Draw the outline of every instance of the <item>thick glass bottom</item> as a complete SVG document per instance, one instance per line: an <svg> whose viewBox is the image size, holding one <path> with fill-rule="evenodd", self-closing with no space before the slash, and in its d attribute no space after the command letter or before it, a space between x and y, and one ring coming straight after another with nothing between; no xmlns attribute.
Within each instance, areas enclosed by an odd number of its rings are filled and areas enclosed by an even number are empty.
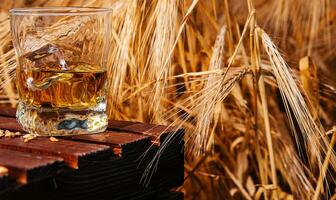
<svg viewBox="0 0 336 200"><path fill-rule="evenodd" d="M22 102L19 103L16 115L17 120L22 127L24 131L41 136L61 136L72 135L89 134L98 133L106 130L108 123L108 118L106 114L106 101L98 103L96 107L88 109L84 109L56 108L38 108L30 107L26 105Z"/></svg>

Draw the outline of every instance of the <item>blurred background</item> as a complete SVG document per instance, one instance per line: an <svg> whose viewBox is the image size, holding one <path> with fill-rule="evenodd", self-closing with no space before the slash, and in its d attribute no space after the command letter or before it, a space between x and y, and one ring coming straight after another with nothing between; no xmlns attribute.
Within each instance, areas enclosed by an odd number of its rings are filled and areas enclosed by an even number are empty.
<svg viewBox="0 0 336 200"><path fill-rule="evenodd" d="M335 190L335 169L332 161L336 155L331 149L331 157L325 160L329 141L332 137L336 114L336 0L210 0L206 1L188 0L50 0L1 0L0 8L0 105L16 106L18 98L15 87L15 56L11 40L8 10L12 8L20 7L72 6L109 7L113 9L110 55L107 68L110 76L109 83L109 117L115 119L150 122L184 127L187 131L186 142L185 185L178 189L185 193L185 199L336 199ZM279 56L287 62L291 77L285 77L283 82L297 85L301 93L285 94L281 92L283 86L275 76L273 67L277 67ZM290 94L304 97L309 113L297 113L294 104L296 96L291 98ZM320 135L310 135L309 131L300 127L307 122L319 128ZM319 178L321 162L328 164L330 158L330 164L324 180ZM256 74L265 76L265 92L256 85ZM269 44L257 26L274 42L275 46ZM320 153L309 145L314 141L318 147L325 150ZM260 69L255 70L255 58L259 59ZM267 99L267 115L264 109L263 96ZM264 122L266 118L270 121L270 129ZM273 146L269 146L268 135L273 142ZM279 54L269 52L274 47ZM320 181L323 188L316 189ZM320 137L326 138L323 142Z"/></svg>

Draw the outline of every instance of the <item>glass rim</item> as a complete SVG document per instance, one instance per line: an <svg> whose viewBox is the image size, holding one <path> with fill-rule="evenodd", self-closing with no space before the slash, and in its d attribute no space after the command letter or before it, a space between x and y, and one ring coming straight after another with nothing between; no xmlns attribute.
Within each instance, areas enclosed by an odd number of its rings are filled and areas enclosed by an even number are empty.
<svg viewBox="0 0 336 200"><path fill-rule="evenodd" d="M104 14L111 13L112 9L111 8L101 7L33 7L29 8L14 8L9 11L11 15L15 15L34 16L67 16L86 15L91 15Z"/></svg>

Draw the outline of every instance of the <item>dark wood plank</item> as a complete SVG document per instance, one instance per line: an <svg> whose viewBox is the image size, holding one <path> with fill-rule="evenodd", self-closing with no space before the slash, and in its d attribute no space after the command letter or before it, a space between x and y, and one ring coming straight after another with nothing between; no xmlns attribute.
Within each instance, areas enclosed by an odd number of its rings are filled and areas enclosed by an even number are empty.
<svg viewBox="0 0 336 200"><path fill-rule="evenodd" d="M178 129L174 127L161 125L157 125L139 122L117 121L119 120L109 120L109 123L108 128L112 130L114 130L130 132L142 134L150 137L153 143L159 145L166 139L169 134L178 134L180 138L183 137L184 133L183 129Z"/></svg>
<svg viewBox="0 0 336 200"><path fill-rule="evenodd" d="M183 182L183 166L184 162L183 149L183 129L174 134L174 128L165 126L148 124L137 122L115 121L110 121L108 130L104 133L99 134L64 137L57 142L51 142L47 137L41 137L24 144L20 138L6 138L0 139L0 165L6 165L1 162L10 162L14 167L7 163L10 172L9 175L16 178L22 183L28 182L52 175L53 179L43 179L51 181L49 187L43 182L34 182L45 186L46 188L40 186L36 187L36 194L40 195L41 188L45 189L49 188L44 199L49 198L52 192L57 199L147 199L184 199L182 194L167 195L172 198L161 197L163 196L158 194L160 190L166 191L171 188L180 186ZM172 137L173 141L179 141L170 144L169 148L162 152L157 170L152 177L149 187L145 188L139 184L140 179L145 169L152 160L160 145L168 137ZM0 108L0 129L6 129L14 131L22 131L15 118L16 108ZM57 169L64 169L60 167L62 158L69 165L75 168L77 161L78 170L66 168L59 173L55 173ZM106 149L111 153L111 148L118 157L109 155L103 159L88 159L100 154L103 156ZM21 154L30 156L29 162L35 162L36 165L31 164L21 164L27 161L20 161L28 158ZM24 198L29 197L31 193L31 189L27 188L27 193L22 193ZM45 160L46 157L61 159L54 162ZM105 148L90 148L94 145ZM146 151L146 157L140 157ZM56 183L57 189L53 188ZM153 143L156 144L149 148ZM4 154L2 151L8 151ZM40 161L37 157L41 157Z"/></svg>
<svg viewBox="0 0 336 200"><path fill-rule="evenodd" d="M102 133L89 135L91 134L85 135L71 136L61 137L65 140L72 140L88 142L93 143L105 144L112 148L114 153L119 156L135 149L139 151L149 147L151 142L150 141L150 137L135 133L122 131L109 131L109 130ZM22 129L18 123L15 118L5 117L0 117L0 129L4 129L14 131L22 131ZM38 141L48 141L44 139L35 140L39 142L31 142L35 144L40 142ZM76 168L76 164L72 161L72 166ZM14 143L18 143L22 144L22 142L15 140ZM24 147L34 146L29 144L24 145ZM34 151L39 151L41 150L36 150L37 146ZM69 159L65 159L65 161L69 161ZM0 146L2 144L4 144L0 142ZM7 144L7 139L6 142Z"/></svg>
<svg viewBox="0 0 336 200"><path fill-rule="evenodd" d="M181 185L183 181L183 155L181 151L177 154L170 154L164 153L159 163L158 170L154 175L150 185L146 187L140 183L140 179L145 169L156 151L152 149L140 164L139 154L143 153L139 151L137 155L133 154L121 157L117 157L98 162L90 161L82 169L76 170L66 169L54 177L49 183L44 181L32 188L32 184L27 185L13 193L8 195L13 199L33 199L76 200L91 199L89 200L130 199L140 199L144 200L151 199L156 199L160 190L168 190L173 187L177 187ZM0 199L6 197L0 195Z"/></svg>
<svg viewBox="0 0 336 200"><path fill-rule="evenodd" d="M10 130L15 131L22 131L22 129L20 125L18 123L15 118L5 117L1 117L0 115L0 129Z"/></svg>
<svg viewBox="0 0 336 200"><path fill-rule="evenodd" d="M168 191L162 191L164 192L160 192L157 197L158 200L183 200L184 198L184 196L182 192Z"/></svg>
<svg viewBox="0 0 336 200"><path fill-rule="evenodd" d="M171 155L164 153L159 161L157 170L154 174L148 186L145 186L140 183L141 178L146 168L156 152L155 150L151 150L146 157L144 157L142 161L139 153L118 158L104 161L90 165L80 170L74 171L66 171L55 177L55 182L58 186L56 193L59 195L59 199L125 199L134 199L142 194L146 194L147 189L152 192L158 189L167 189L180 186L183 182L183 153L179 150L179 154ZM143 191L139 194L134 196L135 192Z"/></svg>
<svg viewBox="0 0 336 200"><path fill-rule="evenodd" d="M0 191L4 189L7 185L8 177L8 169L2 166L0 166Z"/></svg>
<svg viewBox="0 0 336 200"><path fill-rule="evenodd" d="M15 117L16 115L16 108L10 107L0 107L0 116Z"/></svg>
<svg viewBox="0 0 336 200"><path fill-rule="evenodd" d="M31 181L40 180L55 174L58 169L62 166L63 159L59 157L51 156L43 156L27 153L20 152L11 150L3 149L0 148L0 165L5 166L8 170L9 176L14 178L20 183L25 184Z"/></svg>
<svg viewBox="0 0 336 200"><path fill-rule="evenodd" d="M0 148L13 150L18 151L38 154L42 155L46 155L57 156L63 158L64 162L68 164L72 168L78 168L81 161L82 160L93 158L97 160L100 160L112 154L110 147L105 145L91 144L82 142L78 142L67 140L60 139L56 142L52 142L46 137L39 137L27 142L23 142L23 138L0 138Z"/></svg>
<svg viewBox="0 0 336 200"><path fill-rule="evenodd" d="M154 144L158 145L162 144L165 139L170 135L168 134L175 134L174 137L183 138L184 134L184 133L183 129L177 129L174 127L144 123L140 122L135 122L115 120L109 120L109 122L108 129L113 130L128 132L136 133L144 135L149 136ZM7 107L5 108L1 107L3 108L0 108L0 116L15 117L16 108ZM20 126L17 124L13 123L12 119L9 124L5 124L5 120L0 118L0 127L6 128L10 130L20 130Z"/></svg>
<svg viewBox="0 0 336 200"><path fill-rule="evenodd" d="M109 130L102 133L89 135L82 135L67 137L65 138L70 138L73 140L91 142L107 145L109 145L113 150L115 154L120 156L133 151L135 150L138 151L144 151L144 149L149 148L151 143L150 138L150 137L134 133L119 131L109 131Z"/></svg>

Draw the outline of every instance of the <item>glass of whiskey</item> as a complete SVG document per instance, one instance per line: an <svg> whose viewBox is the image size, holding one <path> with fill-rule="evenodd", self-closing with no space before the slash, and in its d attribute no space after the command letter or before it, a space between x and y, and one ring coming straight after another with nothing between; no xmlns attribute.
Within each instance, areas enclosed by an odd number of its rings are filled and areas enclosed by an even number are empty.
<svg viewBox="0 0 336 200"><path fill-rule="evenodd" d="M19 102L16 115L17 119L24 131L41 136L59 136L98 133L106 129L108 122L108 118L106 114L107 76L107 56L110 50L111 18L111 10L107 8L59 7L47 7L43 8L15 8L10 11L12 39L17 58L16 79L17 90L19 95Z"/></svg>

